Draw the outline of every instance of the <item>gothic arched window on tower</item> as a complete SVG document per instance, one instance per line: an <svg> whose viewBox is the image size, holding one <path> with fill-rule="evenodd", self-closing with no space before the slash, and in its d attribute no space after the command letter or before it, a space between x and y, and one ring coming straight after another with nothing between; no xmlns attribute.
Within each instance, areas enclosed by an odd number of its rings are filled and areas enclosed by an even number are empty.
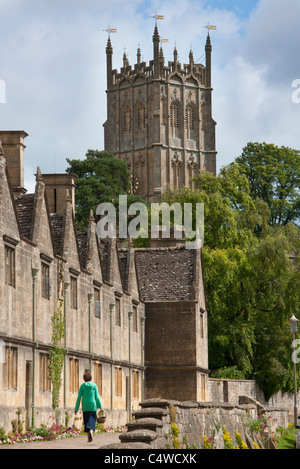
<svg viewBox="0 0 300 469"><path fill-rule="evenodd" d="M174 137L180 137L180 104L176 101L175 101L171 103L170 110L170 124L171 136Z"/></svg>
<svg viewBox="0 0 300 469"><path fill-rule="evenodd" d="M125 105L122 107L121 114L121 125L123 137L126 141L127 140L130 138L131 128L131 109L129 105Z"/></svg>
<svg viewBox="0 0 300 469"><path fill-rule="evenodd" d="M144 130L146 126L146 119L145 106L143 103L139 102L136 106L136 126L137 130L141 131L145 131Z"/></svg>
<svg viewBox="0 0 300 469"><path fill-rule="evenodd" d="M186 108L185 115L186 126L187 136L188 139L193 139L193 141L196 137L196 131L196 108L194 104L188 104Z"/></svg>

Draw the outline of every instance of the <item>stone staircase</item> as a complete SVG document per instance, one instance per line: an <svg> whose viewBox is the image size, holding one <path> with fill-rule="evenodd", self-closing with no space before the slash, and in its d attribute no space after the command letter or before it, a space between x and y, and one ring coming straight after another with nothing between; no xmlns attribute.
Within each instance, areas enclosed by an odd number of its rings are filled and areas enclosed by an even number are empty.
<svg viewBox="0 0 300 469"><path fill-rule="evenodd" d="M141 409L134 412L132 421L126 424L127 432L119 435L120 443L108 446L109 448L120 449L153 449L166 448L168 443L168 433L170 418L169 405L169 401L159 400L150 400L140 403Z"/></svg>

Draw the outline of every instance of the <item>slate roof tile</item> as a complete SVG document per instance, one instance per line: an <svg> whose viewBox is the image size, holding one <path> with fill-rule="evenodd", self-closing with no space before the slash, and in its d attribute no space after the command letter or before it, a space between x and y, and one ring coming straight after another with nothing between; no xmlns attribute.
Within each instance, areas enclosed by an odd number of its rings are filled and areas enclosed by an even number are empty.
<svg viewBox="0 0 300 469"><path fill-rule="evenodd" d="M141 300L145 302L170 301L181 301L194 300L194 286L193 284L195 275L194 270L194 250L180 247L178 248L137 249L135 253L135 258L137 275Z"/></svg>
<svg viewBox="0 0 300 469"><path fill-rule="evenodd" d="M30 240L31 240L32 236L32 232L33 212L34 206L35 194L26 194L21 196L20 196L15 199L15 205L21 233L20 235Z"/></svg>

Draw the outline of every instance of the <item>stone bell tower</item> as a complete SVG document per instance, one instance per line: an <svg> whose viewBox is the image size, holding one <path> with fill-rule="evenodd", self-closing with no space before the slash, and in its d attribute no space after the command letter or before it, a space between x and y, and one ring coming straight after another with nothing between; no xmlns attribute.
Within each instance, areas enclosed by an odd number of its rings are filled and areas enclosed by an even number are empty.
<svg viewBox="0 0 300 469"><path fill-rule="evenodd" d="M122 159L126 159L132 175L132 190L148 200L157 201L168 185L175 187L192 185L191 179L201 170L216 174L215 122L212 117L211 58L212 48L209 33L205 45L206 65L194 63L193 51L190 51L188 64L181 64L178 60L178 54L175 46L173 61L165 62L157 25L155 25L153 37L153 58L148 65L141 59L141 49L137 49L137 64L130 66L125 52L123 58L123 67L118 71L112 68L113 47L109 36L106 49L107 61L107 119L104 125L105 150Z"/></svg>

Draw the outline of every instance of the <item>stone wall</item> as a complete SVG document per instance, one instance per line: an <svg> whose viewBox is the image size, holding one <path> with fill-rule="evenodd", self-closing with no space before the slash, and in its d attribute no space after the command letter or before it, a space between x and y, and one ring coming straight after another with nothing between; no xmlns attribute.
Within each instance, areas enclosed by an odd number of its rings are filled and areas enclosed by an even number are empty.
<svg viewBox="0 0 300 469"><path fill-rule="evenodd" d="M267 402L262 391L255 380L238 380L230 379L208 378L208 401L219 403L221 402L234 404L238 404L240 400L240 396L247 396L252 399L261 403L265 407L274 409L277 408L287 408L289 409L291 421L293 421L293 417L294 397L293 393L280 391L275 393ZM300 393L299 391L297 397L299 403L300 401Z"/></svg>
<svg viewBox="0 0 300 469"><path fill-rule="evenodd" d="M217 449L224 449L224 442L222 430L224 425L234 441L236 432L240 433L242 439L250 449L254 447L253 443L255 439L261 446L266 447L265 441L258 435L251 434L248 423L256 418L263 412L270 412L272 427L273 432L277 426L287 427L288 421L288 409L265 409L257 402L245 397L242 404L231 404L227 403L219 404L204 402L183 402L160 399L150 399L140 403L141 409L133 413L135 419L127 424L128 432L120 435L120 443L109 446L109 449L165 449L194 448L199 449L203 448L204 436L208 438L213 436Z"/></svg>

